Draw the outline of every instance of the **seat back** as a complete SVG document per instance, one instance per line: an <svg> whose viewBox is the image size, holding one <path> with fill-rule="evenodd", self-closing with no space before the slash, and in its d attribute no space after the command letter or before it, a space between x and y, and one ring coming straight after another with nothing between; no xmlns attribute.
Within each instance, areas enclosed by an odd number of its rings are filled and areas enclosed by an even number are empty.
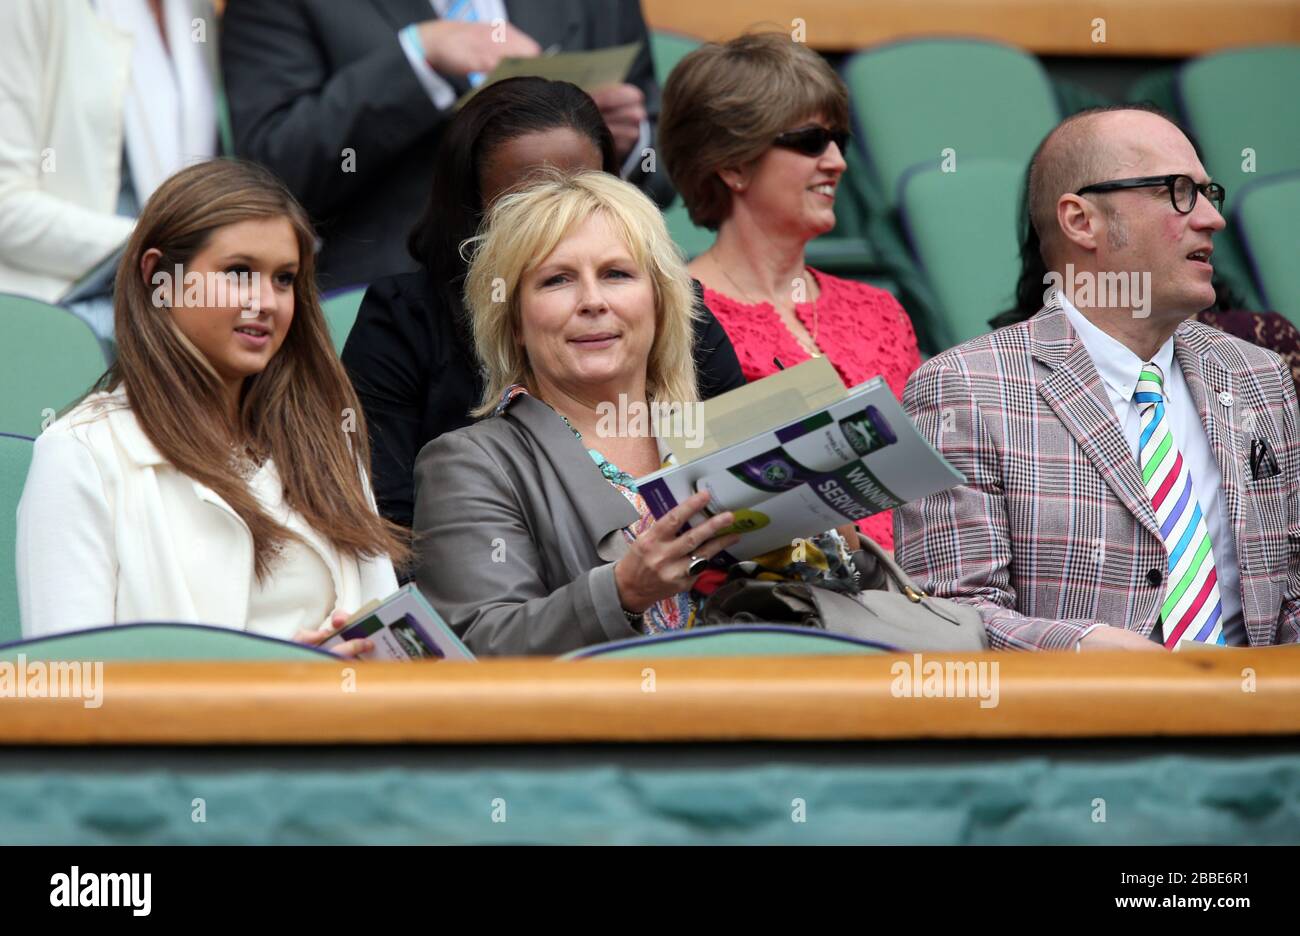
<svg viewBox="0 0 1300 936"><path fill-rule="evenodd" d="M33 452L33 439L23 436L0 433L0 644L21 638L16 579L15 549L16 539L16 513Z"/></svg>
<svg viewBox="0 0 1300 936"><path fill-rule="evenodd" d="M643 658L835 655L856 655L892 652L890 648L809 628L760 624L698 628L600 644L573 652L560 659L569 660L596 658Z"/></svg>
<svg viewBox="0 0 1300 936"><path fill-rule="evenodd" d="M67 310L25 297L0 293L0 431L35 437L58 414L86 393L105 370L104 356L95 335L87 325Z"/></svg>
<svg viewBox="0 0 1300 936"><path fill-rule="evenodd" d="M1177 74L1177 97L1189 127L1199 142L1207 170L1227 188L1230 199L1249 183L1264 176L1300 170L1300 46L1273 46L1232 50L1205 56L1185 64Z"/></svg>
<svg viewBox="0 0 1300 936"><path fill-rule="evenodd" d="M693 259L711 246L716 236L715 232L696 225L691 220L687 209L680 196L662 213L669 234L685 256L688 261Z"/></svg>
<svg viewBox="0 0 1300 936"><path fill-rule="evenodd" d="M923 163L938 167L946 160L960 172L966 159L1006 158L1025 166L1037 145L1061 118L1050 81L1038 59L1014 47L981 40L943 38L891 43L855 54L844 66L857 135L863 146L879 188L888 205L897 205L902 177L912 166Z"/></svg>
<svg viewBox="0 0 1300 936"><path fill-rule="evenodd" d="M226 628L191 624L139 623L101 627L36 638L0 646L0 661L14 661L20 653L29 660L110 661L293 661L319 662L339 659L328 652L303 645Z"/></svg>
<svg viewBox="0 0 1300 936"><path fill-rule="evenodd" d="M989 331L988 319L1012 305L1020 269L1016 214L1025 166L1012 160L966 160L955 173L923 165L905 176L899 213L920 267L935 294L938 309L930 331L939 348L946 348Z"/></svg>
<svg viewBox="0 0 1300 936"><path fill-rule="evenodd" d="M1201 148L1206 170L1227 189L1227 205L1230 212L1247 185L1268 176L1300 169L1300 66L1300 45L1235 49L1201 57L1180 67L1174 83L1180 112ZM1249 308L1264 306L1259 284L1253 281L1238 228L1230 227L1215 238L1214 263L1218 276L1237 292Z"/></svg>
<svg viewBox="0 0 1300 936"><path fill-rule="evenodd" d="M350 287L330 294L322 299L322 308L336 352L341 354L351 329L355 322L367 288L363 287Z"/></svg>
<svg viewBox="0 0 1300 936"><path fill-rule="evenodd" d="M682 58L703 44L701 40L674 32L659 30L651 30L649 36L650 48L656 79L662 89L671 71Z"/></svg>
<svg viewBox="0 0 1300 936"><path fill-rule="evenodd" d="M1237 201L1234 216L1243 244L1261 291L1266 308L1282 313L1294 324L1300 327L1300 222L1300 170L1259 180L1243 188Z"/></svg>

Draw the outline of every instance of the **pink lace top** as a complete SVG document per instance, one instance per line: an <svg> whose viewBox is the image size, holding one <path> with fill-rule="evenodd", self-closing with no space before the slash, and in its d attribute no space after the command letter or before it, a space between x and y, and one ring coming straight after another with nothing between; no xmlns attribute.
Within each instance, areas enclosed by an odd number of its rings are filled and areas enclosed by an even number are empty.
<svg viewBox="0 0 1300 936"><path fill-rule="evenodd" d="M809 268L821 289L817 302L796 304L796 316L850 388L879 374L901 400L907 379L920 365L919 347L909 318L893 294L861 282L838 278ZM748 382L776 373L775 357L785 368L809 359L807 352L768 303L746 304L705 286L704 301L727 332ZM883 547L893 549L892 514L886 511L859 522L859 528Z"/></svg>

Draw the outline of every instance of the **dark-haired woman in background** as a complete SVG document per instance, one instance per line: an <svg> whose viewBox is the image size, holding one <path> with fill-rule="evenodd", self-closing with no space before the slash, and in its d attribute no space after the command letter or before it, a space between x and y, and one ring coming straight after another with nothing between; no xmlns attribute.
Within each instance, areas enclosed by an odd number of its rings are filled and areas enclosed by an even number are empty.
<svg viewBox="0 0 1300 936"><path fill-rule="evenodd" d="M432 191L425 213L411 236L408 249L424 268L371 283L341 356L367 415L373 452L373 485L381 514L409 527L414 505L413 469L416 456L425 444L444 433L471 424L470 410L481 400L482 382L463 308L462 290L467 265L460 252L461 244L476 233L485 208L544 164L566 171L597 170L618 174L612 138L593 100L575 85L527 76L495 83L478 92L447 126L432 168ZM720 324L707 312L695 330L695 357L702 399L744 384L739 362Z"/></svg>

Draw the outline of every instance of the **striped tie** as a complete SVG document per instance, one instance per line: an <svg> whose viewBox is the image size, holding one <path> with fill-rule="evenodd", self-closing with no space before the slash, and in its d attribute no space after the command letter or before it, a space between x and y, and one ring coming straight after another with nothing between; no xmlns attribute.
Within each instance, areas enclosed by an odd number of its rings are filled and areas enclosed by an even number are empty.
<svg viewBox="0 0 1300 936"><path fill-rule="evenodd" d="M1140 412L1139 462L1146 491L1153 504L1168 555L1168 578L1160 617L1167 649L1176 649L1181 642L1223 644L1221 604L1209 533L1193 488L1191 474L1172 437L1164 401L1163 374L1154 362L1143 365L1134 396Z"/></svg>

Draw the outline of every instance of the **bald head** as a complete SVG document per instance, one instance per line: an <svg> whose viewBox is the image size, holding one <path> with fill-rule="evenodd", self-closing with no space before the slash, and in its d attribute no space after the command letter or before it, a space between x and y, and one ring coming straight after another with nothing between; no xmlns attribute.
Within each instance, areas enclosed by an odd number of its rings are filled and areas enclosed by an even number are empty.
<svg viewBox="0 0 1300 936"><path fill-rule="evenodd" d="M1111 107L1084 111L1067 118L1046 137L1031 160L1028 183L1028 205L1031 221L1039 238L1044 259L1050 265L1063 239L1057 220L1057 204L1063 194L1075 192L1087 185L1137 174L1134 169L1143 162L1154 141L1165 141L1173 134L1194 154L1193 148L1177 125L1159 113L1130 107Z"/></svg>

